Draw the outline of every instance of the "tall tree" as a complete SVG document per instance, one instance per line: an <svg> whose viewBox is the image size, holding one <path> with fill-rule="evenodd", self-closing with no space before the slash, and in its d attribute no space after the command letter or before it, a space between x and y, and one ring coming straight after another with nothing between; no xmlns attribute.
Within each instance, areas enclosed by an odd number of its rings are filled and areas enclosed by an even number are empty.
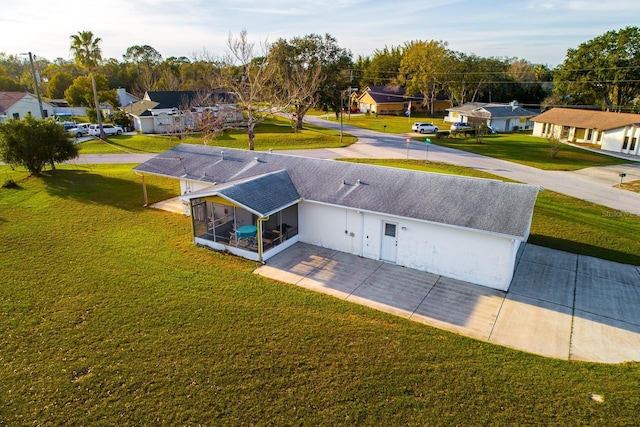
<svg viewBox="0 0 640 427"><path fill-rule="evenodd" d="M446 43L441 41L416 41L407 43L404 50L399 72L398 81L400 84L405 86L407 95L424 94L424 104L432 116L434 113L434 103L436 96L444 87L450 55L446 47Z"/></svg>
<svg viewBox="0 0 640 427"><path fill-rule="evenodd" d="M255 49L255 44L249 41L246 30L242 30L237 38L230 34L227 41L229 53L220 68L219 74L221 86L234 93L239 105L246 117L246 126L249 142L249 150L254 150L255 130L256 125L263 121L266 117L272 113L266 89L271 78L272 68L268 66L268 46L263 46L264 56L258 56Z"/></svg>
<svg viewBox="0 0 640 427"><path fill-rule="evenodd" d="M14 79L10 76L9 76L4 67L0 64L0 91L21 91L22 87L19 82Z"/></svg>
<svg viewBox="0 0 640 427"><path fill-rule="evenodd" d="M402 58L402 47L393 47L389 48L385 46L382 50L375 50L369 65L364 71L361 81L361 86L383 86L391 84L397 77Z"/></svg>
<svg viewBox="0 0 640 427"><path fill-rule="evenodd" d="M302 129L303 119L309 109L317 104L321 84L327 77L323 71L323 63L325 59L319 56L322 52L322 48L315 43L319 40L315 35L294 38L289 41L280 39L271 46L269 54L269 66L273 68L272 73L273 79L271 86L271 90L274 97L274 101L282 111L292 111L292 126L295 131Z"/></svg>
<svg viewBox="0 0 640 427"><path fill-rule="evenodd" d="M70 74L62 71L54 74L49 79L47 86L47 91L49 98L56 99L60 99L64 97L65 92L73 83L73 76Z"/></svg>
<svg viewBox="0 0 640 427"><path fill-rule="evenodd" d="M140 69L141 66L149 69L153 68L162 62L162 55L154 48L148 45L135 45L128 48L122 58L127 62L133 62Z"/></svg>
<svg viewBox="0 0 640 427"><path fill-rule="evenodd" d="M100 131L100 138L104 139L106 135L103 130L98 97L94 75L95 70L102 63L102 54L100 46L101 38L95 37L91 31L82 31L77 34L71 36L71 44L70 49L74 57L75 62L87 72L91 78L96 111L98 112L97 117L98 124Z"/></svg>
<svg viewBox="0 0 640 427"><path fill-rule="evenodd" d="M627 27L618 31L610 31L580 45L575 49L568 49L565 61L554 72L554 92L571 104L576 104L582 102L598 105L609 111L620 111L632 105L634 100L640 96L640 38L640 31L638 27Z"/></svg>

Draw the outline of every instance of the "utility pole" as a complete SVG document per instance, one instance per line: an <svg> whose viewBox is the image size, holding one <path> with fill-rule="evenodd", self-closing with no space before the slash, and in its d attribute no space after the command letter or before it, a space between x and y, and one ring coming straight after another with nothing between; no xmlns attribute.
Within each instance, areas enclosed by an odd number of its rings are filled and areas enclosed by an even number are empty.
<svg viewBox="0 0 640 427"><path fill-rule="evenodd" d="M39 77L36 73L34 62L32 52L27 52L29 53L24 53L21 55L28 55L29 57L34 83L35 90L39 106L40 113L41 115L41 119L44 119L44 112L42 104L42 101L40 96L38 83Z"/></svg>

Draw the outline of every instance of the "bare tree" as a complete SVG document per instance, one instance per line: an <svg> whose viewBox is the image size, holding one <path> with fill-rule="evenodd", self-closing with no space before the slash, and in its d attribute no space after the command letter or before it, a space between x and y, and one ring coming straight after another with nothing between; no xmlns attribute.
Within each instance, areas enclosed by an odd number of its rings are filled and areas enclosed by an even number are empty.
<svg viewBox="0 0 640 427"><path fill-rule="evenodd" d="M228 94L216 90L212 91L201 90L196 92L195 96L181 107L184 118L185 127L201 134L201 136L205 145L228 129L240 128L243 121L241 112L235 102L229 98Z"/></svg>
<svg viewBox="0 0 640 427"><path fill-rule="evenodd" d="M230 34L227 43L230 53L220 68L221 85L234 93L238 103L246 118L246 129L249 139L249 150L254 150L255 126L263 121L268 116L273 113L271 106L272 94L269 85L274 68L268 66L268 44L263 45L264 56L257 56L255 52L255 45L248 40L246 30L242 30L237 38Z"/></svg>

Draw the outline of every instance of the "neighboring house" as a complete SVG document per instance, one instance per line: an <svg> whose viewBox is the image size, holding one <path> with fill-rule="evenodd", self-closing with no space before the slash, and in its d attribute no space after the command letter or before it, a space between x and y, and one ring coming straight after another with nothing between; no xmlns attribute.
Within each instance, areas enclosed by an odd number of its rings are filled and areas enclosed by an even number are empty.
<svg viewBox="0 0 640 427"><path fill-rule="evenodd" d="M36 118L45 118L54 116L54 105L46 101L42 100L42 109L45 117L41 116L39 103L37 97L27 92L0 92L0 122L4 122L12 118L17 119L21 119L30 114Z"/></svg>
<svg viewBox="0 0 640 427"><path fill-rule="evenodd" d="M506 182L277 154L198 145L182 144L134 168L135 173L148 174L174 178L180 181L181 197L191 212L195 243L218 250L225 250L246 258L263 262L297 242L307 243L503 290L508 288L513 275L518 249L529 235L533 210L539 187Z"/></svg>
<svg viewBox="0 0 640 427"><path fill-rule="evenodd" d="M564 141L595 144L600 145L601 149L611 151L635 155L640 155L640 115L628 113L606 112L590 110L563 108L553 108L535 117L534 122L533 135L546 138L556 138Z"/></svg>
<svg viewBox="0 0 640 427"><path fill-rule="evenodd" d="M385 114L397 114L406 112L410 106L412 110L423 109L424 96L420 94L413 96L406 96L404 87L382 86L367 86L357 98L358 107L360 112L364 113ZM449 101L439 97L434 102L434 111L440 111L449 106Z"/></svg>
<svg viewBox="0 0 640 427"><path fill-rule="evenodd" d="M532 117L536 116L538 112L526 109L518 105L518 101L513 101L507 104L471 102L457 107L447 108L448 115L443 118L445 122L459 123L457 122L467 123L476 126L481 124L485 124L497 132L507 132L532 129L533 125Z"/></svg>
<svg viewBox="0 0 640 427"><path fill-rule="evenodd" d="M122 88L118 88L116 91L118 100L120 104L121 107L123 107L140 101L141 99L127 92L126 89Z"/></svg>
<svg viewBox="0 0 640 427"><path fill-rule="evenodd" d="M183 131L194 126L194 114L202 114L203 111L208 110L215 116L223 114L231 121L241 120L242 116L238 110L235 98L231 93L221 90L215 90L204 95L195 91L148 91L142 100L126 105L122 109L130 115L134 124L134 129L142 133L170 133L178 131ZM201 104L204 102L207 106L193 107L194 103Z"/></svg>

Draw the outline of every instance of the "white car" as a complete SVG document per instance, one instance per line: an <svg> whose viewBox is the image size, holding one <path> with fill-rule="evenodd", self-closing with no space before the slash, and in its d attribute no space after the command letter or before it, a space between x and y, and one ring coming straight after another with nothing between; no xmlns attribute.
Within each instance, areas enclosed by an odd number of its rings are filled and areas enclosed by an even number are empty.
<svg viewBox="0 0 640 427"><path fill-rule="evenodd" d="M87 123L83 123L81 124L77 124L77 126L67 130L70 133L79 138L80 137L89 134L89 128L91 125Z"/></svg>
<svg viewBox="0 0 640 427"><path fill-rule="evenodd" d="M103 124L102 126L103 130L106 135L121 135L124 131L122 127L114 125L108 124ZM88 131L89 135L96 136L100 136L100 130L99 125L93 124L89 126Z"/></svg>
<svg viewBox="0 0 640 427"><path fill-rule="evenodd" d="M439 128L432 123L426 122L417 122L413 124L412 129L414 132L418 132L422 134L429 133L436 134L439 130Z"/></svg>

